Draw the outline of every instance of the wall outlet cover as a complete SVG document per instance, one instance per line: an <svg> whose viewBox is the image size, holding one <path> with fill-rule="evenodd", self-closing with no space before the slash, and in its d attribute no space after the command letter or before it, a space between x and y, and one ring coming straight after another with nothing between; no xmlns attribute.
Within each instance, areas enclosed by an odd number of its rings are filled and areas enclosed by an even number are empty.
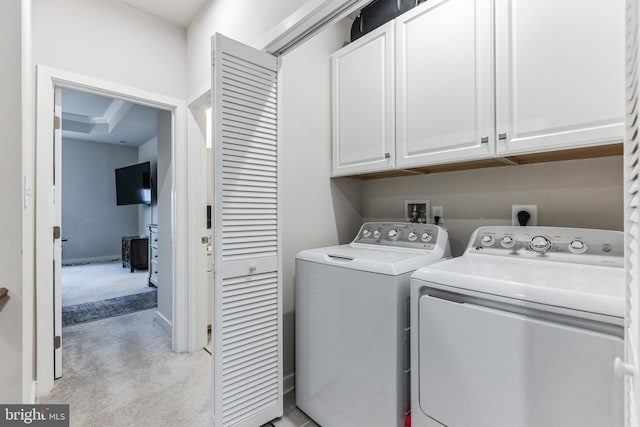
<svg viewBox="0 0 640 427"><path fill-rule="evenodd" d="M538 226L537 209L537 205L512 205L512 225L517 226L519 225L518 216L517 217L518 212L523 211L528 212L531 216L527 224L529 226Z"/></svg>
<svg viewBox="0 0 640 427"><path fill-rule="evenodd" d="M443 219L443 206L434 206L432 209L432 218L435 218L435 216L439 216L442 223Z"/></svg>

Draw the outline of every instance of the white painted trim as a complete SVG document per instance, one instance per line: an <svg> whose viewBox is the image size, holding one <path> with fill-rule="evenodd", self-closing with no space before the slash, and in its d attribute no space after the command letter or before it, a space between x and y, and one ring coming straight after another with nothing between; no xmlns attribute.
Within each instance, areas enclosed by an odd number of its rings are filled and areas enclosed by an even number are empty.
<svg viewBox="0 0 640 427"><path fill-rule="evenodd" d="M278 276L277 283L277 301L280 306L277 310L280 317L278 324L278 369L284 375L284 312L283 278L284 272L283 225L283 181L284 147L282 144L284 140L283 135L283 102L283 89L281 73L282 69L282 57L277 57L277 121L276 135L277 147L276 173L277 191L277 214L276 218L277 226L277 252L278 256L277 265ZM280 383L278 392L279 404L281 413L284 409L284 398L283 383Z"/></svg>
<svg viewBox="0 0 640 427"><path fill-rule="evenodd" d="M257 48L275 55L280 55L289 51L330 24L344 18L350 14L361 9L372 0L309 0L268 32L265 37L256 43Z"/></svg>
<svg viewBox="0 0 640 427"><path fill-rule="evenodd" d="M34 85L34 78L32 58L32 39L31 0L21 0L21 71L22 75L21 86L21 123L23 203L22 220L22 345L22 403L35 403L34 363L35 351L34 345L35 325L35 306L34 302L35 284L34 272L35 258L34 226L35 216L33 190L35 175L34 154L35 150Z"/></svg>
<svg viewBox="0 0 640 427"><path fill-rule="evenodd" d="M35 250L36 314L36 349L40 350L36 352L37 396L42 396L48 393L53 387L54 382L53 333L53 321L54 311L53 302L52 239L53 215L52 208L53 204L51 179L53 172L52 162L53 156L52 140L54 97L54 89L52 76L43 69L38 68L37 77L36 166L36 192L35 196L36 211Z"/></svg>
<svg viewBox="0 0 640 427"><path fill-rule="evenodd" d="M163 315L158 311L156 311L156 320L160 325L167 333L171 335L173 330L172 323Z"/></svg>
<svg viewBox="0 0 640 427"><path fill-rule="evenodd" d="M283 395L285 395L295 390L295 372L284 376L283 381Z"/></svg>
<svg viewBox="0 0 640 427"><path fill-rule="evenodd" d="M30 381L29 384L30 385L29 390L29 400L25 403L30 404L35 404L36 400L37 381Z"/></svg>
<svg viewBox="0 0 640 427"><path fill-rule="evenodd" d="M121 260L121 254L114 254L116 255L111 255L95 257L80 258L68 259L62 259L62 266L68 266L76 264L82 264L103 262L107 262Z"/></svg>
<svg viewBox="0 0 640 427"><path fill-rule="evenodd" d="M188 194L190 206L195 207L189 211L189 235L201 237L210 233L206 228L206 188L207 184L206 157L202 155L203 147L205 143L202 132L196 118L202 107L197 104L190 104L187 120L188 124L188 142L191 147L189 151L189 183ZM190 320L191 324L188 345L189 351L194 351L207 345L208 301L208 293L205 285L207 278L207 256L205 247L198 237L189 242L189 250L192 255L189 259L189 276L195 284L195 291L190 294L189 306L196 309L190 310Z"/></svg>
<svg viewBox="0 0 640 427"><path fill-rule="evenodd" d="M190 296L197 291L197 282L189 277L189 241L194 239L189 233L189 206L188 187L189 167L188 162L189 146L187 136L187 107L185 101L178 101L177 112L172 115L172 131L173 135L172 144L172 217L173 267L172 290L173 294L172 347L175 352L189 352L189 331L192 326L190 318Z"/></svg>
<svg viewBox="0 0 640 427"><path fill-rule="evenodd" d="M204 103L211 104L211 93L212 91L210 82L203 85L198 90L194 91L195 95L190 96L187 100L187 104L191 108L200 108Z"/></svg>
<svg viewBox="0 0 640 427"><path fill-rule="evenodd" d="M188 317L188 297L195 284L190 283L187 268L189 256L187 249L188 212L187 179L186 106L184 101L131 87L40 65L37 69L37 82L36 163L38 172L36 176L36 274L37 332L36 336L37 346L40 350L36 355L38 397L46 394L53 388L53 370L52 341L53 304L51 254L52 204L51 183L53 153L51 147L53 123L53 98L54 86L67 87L118 98L172 112L172 174L173 178L172 199L172 220L171 231L173 246L173 323L169 322L173 350L179 352L187 351L187 339L190 323Z"/></svg>
<svg viewBox="0 0 640 427"><path fill-rule="evenodd" d="M189 235L194 236L202 236L203 231L208 235L213 232L200 225L205 224L206 218L204 209L198 208L206 205L207 168L206 164L207 159L202 156L200 151L205 143L202 131L198 122L200 115L204 116L204 110L212 105L210 84L196 96L192 97L188 105L187 124L189 151L189 205L195 208L189 211ZM190 241L190 251L193 255L189 258L189 276L195 284L196 290L190 294L190 307L196 307L190 313L189 351L195 351L206 346L208 342L207 328L208 324L208 295L206 287L201 285L203 280L208 281L208 268L207 261L213 257L207 257L200 239L196 238Z"/></svg>

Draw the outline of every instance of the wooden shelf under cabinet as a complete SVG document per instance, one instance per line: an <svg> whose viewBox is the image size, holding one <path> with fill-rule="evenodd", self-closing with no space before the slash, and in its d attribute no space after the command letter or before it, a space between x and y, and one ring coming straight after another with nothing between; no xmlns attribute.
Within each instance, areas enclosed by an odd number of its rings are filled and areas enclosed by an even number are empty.
<svg viewBox="0 0 640 427"><path fill-rule="evenodd" d="M435 173L505 166L514 166L538 163L615 156L623 155L623 143L617 144L613 144L565 150L560 150L501 158L496 158L431 166L399 170L394 170L382 172L347 176L351 178L366 179L378 179L394 177L401 177L430 174Z"/></svg>

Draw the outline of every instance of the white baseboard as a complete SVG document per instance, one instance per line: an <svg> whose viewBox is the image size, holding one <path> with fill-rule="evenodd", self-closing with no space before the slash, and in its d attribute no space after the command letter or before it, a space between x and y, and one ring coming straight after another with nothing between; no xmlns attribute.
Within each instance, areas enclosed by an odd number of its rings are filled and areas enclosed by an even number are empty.
<svg viewBox="0 0 640 427"><path fill-rule="evenodd" d="M173 332L172 327L172 323L163 315L158 311L156 311L156 317L158 321L158 322L169 335L172 336Z"/></svg>
<svg viewBox="0 0 640 427"><path fill-rule="evenodd" d="M37 383L36 381L32 381L31 384L31 389L29 394L30 396L30 401L25 403L31 404L35 404L36 402L36 397Z"/></svg>
<svg viewBox="0 0 640 427"><path fill-rule="evenodd" d="M109 261L120 260L122 255L117 254L116 255L112 255L96 257L81 258L69 259L63 259L62 264L64 266L69 265L80 264L84 264L96 262L105 262Z"/></svg>
<svg viewBox="0 0 640 427"><path fill-rule="evenodd" d="M291 392L295 389L295 373L292 373L283 377L283 394L287 394Z"/></svg>

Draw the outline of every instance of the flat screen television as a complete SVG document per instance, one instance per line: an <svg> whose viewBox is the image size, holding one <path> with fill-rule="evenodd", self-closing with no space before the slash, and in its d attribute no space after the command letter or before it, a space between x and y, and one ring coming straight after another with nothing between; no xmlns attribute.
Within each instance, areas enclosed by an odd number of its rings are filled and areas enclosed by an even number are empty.
<svg viewBox="0 0 640 427"><path fill-rule="evenodd" d="M141 163L121 168L115 169L116 193L117 205L147 204L151 204L151 172L150 161Z"/></svg>

